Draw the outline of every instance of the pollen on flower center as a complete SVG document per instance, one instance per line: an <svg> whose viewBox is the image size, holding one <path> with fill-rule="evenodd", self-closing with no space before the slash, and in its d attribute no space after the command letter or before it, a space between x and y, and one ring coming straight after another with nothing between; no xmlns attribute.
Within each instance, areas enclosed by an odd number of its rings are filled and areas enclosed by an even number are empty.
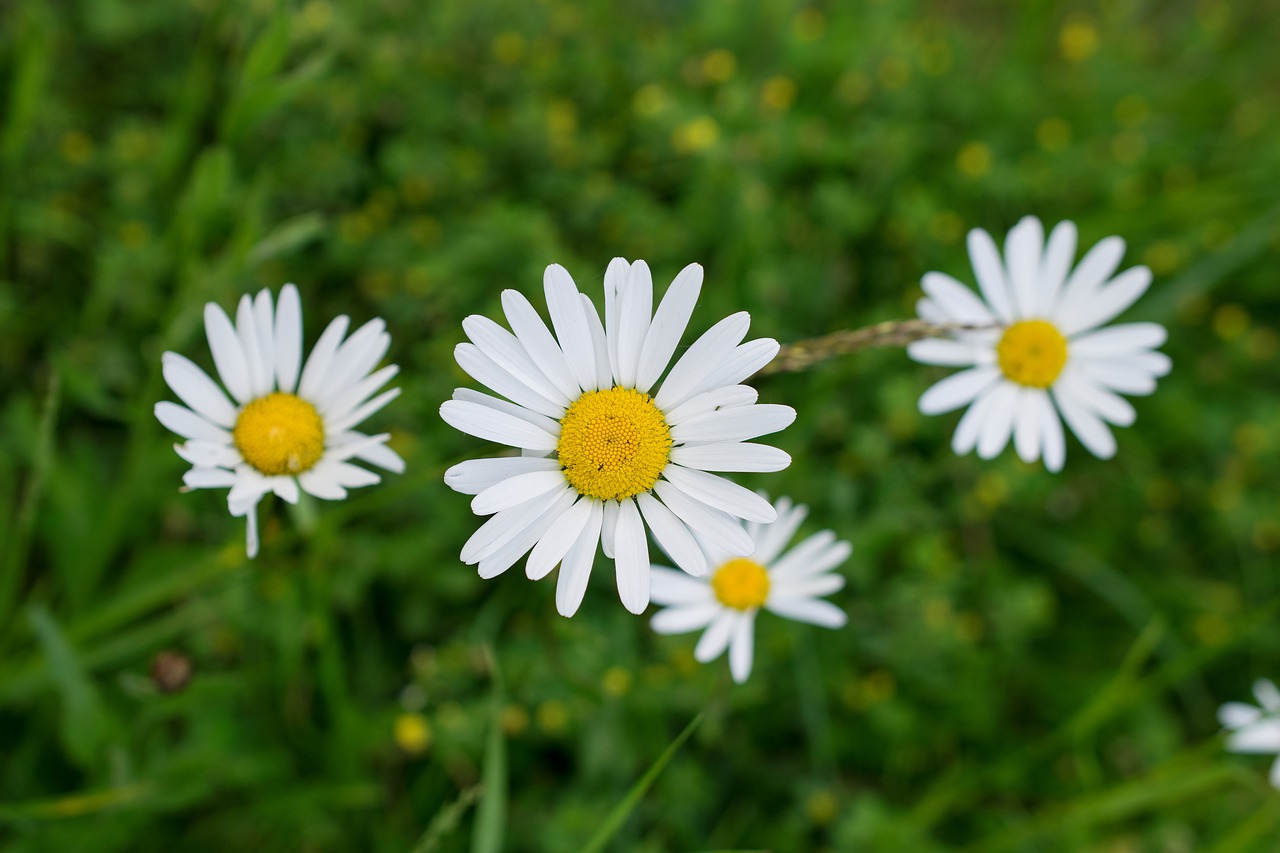
<svg viewBox="0 0 1280 853"><path fill-rule="evenodd" d="M292 394L276 392L248 403L240 412L233 433L234 442L244 459L261 473L269 476L299 474L312 468L324 453L324 428L322 420L313 405Z"/></svg>
<svg viewBox="0 0 1280 853"><path fill-rule="evenodd" d="M721 565L712 578L711 583L715 596L723 606L743 611L761 607L767 599L770 587L770 580L767 570L759 564L747 558L733 558Z"/></svg>
<svg viewBox="0 0 1280 853"><path fill-rule="evenodd" d="M1048 388L1055 382L1067 362L1068 348L1067 340L1053 324L1044 320L1025 320L1010 325L1004 332L996 348L999 366L1005 376L1011 381L1024 386L1036 388Z"/></svg>
<svg viewBox="0 0 1280 853"><path fill-rule="evenodd" d="M557 448L559 461L567 480L580 494L604 501L626 499L651 489L667 465L672 442L669 429L661 412L653 403L648 395L629 388L615 387L609 389L585 393L569 407L561 422L561 432Z"/></svg>

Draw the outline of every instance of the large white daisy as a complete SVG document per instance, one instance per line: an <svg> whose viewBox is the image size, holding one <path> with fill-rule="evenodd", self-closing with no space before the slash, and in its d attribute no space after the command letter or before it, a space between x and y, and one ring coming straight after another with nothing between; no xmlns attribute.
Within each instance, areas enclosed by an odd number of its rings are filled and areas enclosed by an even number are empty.
<svg viewBox="0 0 1280 853"><path fill-rule="evenodd" d="M754 621L761 608L786 618L836 629L847 623L844 611L821 598L844 587L845 578L830 571L847 560L853 549L848 542L838 541L832 531L817 532L783 554L807 513L807 508L782 497L776 504L777 519L773 524L747 523L745 530L757 546L751 558L737 557L706 541L701 542L712 571L705 577L695 579L663 567L653 567L653 601L667 607L654 615L650 624L657 633L672 634L706 628L695 648L695 658L704 663L716 659L728 648L731 675L738 684L748 679L753 663Z"/></svg>
<svg viewBox="0 0 1280 853"><path fill-rule="evenodd" d="M1270 770L1269 779L1272 786L1280 790L1280 691L1272 681L1259 678L1252 687L1260 706L1237 702L1230 702L1221 706L1218 713L1220 723L1231 732L1226 741L1226 747L1229 751L1246 754L1275 754L1277 758Z"/></svg>
<svg viewBox="0 0 1280 853"><path fill-rule="evenodd" d="M924 297L916 304L920 318L932 323L962 323L989 328L955 333L951 339L926 339L909 345L908 355L922 363L969 367L931 386L918 402L923 414L939 414L969 405L952 438L955 452L963 455L976 447L979 456L990 459L1000 453L1012 437L1018 456L1029 462L1041 457L1049 470L1060 471L1065 460L1064 420L1088 450L1100 458L1111 458L1117 446L1107 423L1125 427L1135 420L1134 408L1118 394L1145 395L1155 390L1157 378L1170 372L1170 358L1152 350L1166 341L1165 327L1145 321L1100 328L1134 303L1148 288L1152 273L1143 265L1113 276L1124 253L1124 240L1110 236L1094 246L1072 270L1078 232L1069 220L1058 224L1045 242L1041 221L1028 215L1008 233L1003 260L989 233L976 228L967 235L969 252L982 297L949 276L934 271L923 276Z"/></svg>
<svg viewBox="0 0 1280 853"><path fill-rule="evenodd" d="M164 426L187 439L174 448L192 467L182 478L188 488L229 488L228 505L232 517L247 516L247 553L254 558L258 549L256 506L269 491L291 503L298 502L299 488L321 499L345 499L348 489L380 482L379 475L350 463L355 458L399 474L405 469L402 459L385 444L390 434L368 436L353 429L400 393L397 388L372 396L399 371L395 364L370 373L385 354L391 340L381 319L370 320L344 341L350 318L340 315L329 324L302 367L302 324L300 298L294 284L283 287L276 307L268 290L240 299L234 326L225 312L213 302L204 307L206 333L218 375L230 398L202 369L183 356L169 351L163 354L163 378L187 407L166 401L156 404L155 415Z"/></svg>
<svg viewBox="0 0 1280 853"><path fill-rule="evenodd" d="M693 263L679 273L654 312L651 274L647 264L617 258L605 271L605 321L561 265L548 266L543 281L554 336L522 293L506 289L501 298L511 332L486 317L472 315L462 325L471 342L458 345L454 355L465 372L506 399L462 388L440 407L443 420L465 433L520 449L522 455L470 460L448 469L444 482L459 492L475 495L471 508L477 515L492 515L465 544L460 557L487 578L502 573L528 552L526 575L539 580L560 563L556 597L558 612L570 617L581 604L599 541L607 558L616 559L618 592L628 610L642 613L650 598L647 527L676 564L694 576L706 573L706 560L690 530L736 555L750 555L755 545L736 519L766 522L774 520L774 507L754 493L710 472L770 472L786 468L791 457L776 448L746 441L787 427L796 417L790 406L757 404L757 391L740 383L770 361L780 347L768 338L742 343L751 319L746 311L730 316L708 330L667 370L691 315L703 281L702 267Z"/></svg>

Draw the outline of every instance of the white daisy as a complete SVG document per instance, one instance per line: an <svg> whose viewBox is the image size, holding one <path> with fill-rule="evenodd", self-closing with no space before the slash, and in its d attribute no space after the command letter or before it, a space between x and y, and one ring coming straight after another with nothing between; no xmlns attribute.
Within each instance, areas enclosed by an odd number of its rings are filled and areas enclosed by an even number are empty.
<svg viewBox="0 0 1280 853"><path fill-rule="evenodd" d="M776 340L763 339L742 343L751 319L745 311L732 315L708 330L666 371L692 313L703 279L702 267L690 264L675 278L655 312L649 266L617 258L605 271L605 323L562 266L552 265L545 271L544 288L555 337L523 294L506 289L501 298L512 333L488 318L472 315L462 322L471 343L459 344L454 355L465 372L507 399L460 388L441 408L442 419L465 433L521 449L522 456L469 460L447 470L444 482L459 492L475 495L471 508L477 515L492 515L465 544L460 557L487 579L502 573L528 552L526 575L539 580L561 563L556 596L558 612L570 617L581 603L599 541L607 558L616 559L619 595L630 612L643 612L649 600L649 553L645 526L677 564L692 575L704 574L707 563L690 530L736 555L749 555L755 545L736 520L773 521L774 508L754 493L709 472L770 472L786 468L791 458L779 449L746 440L781 430L794 421L795 410L783 405L756 405L757 391L740 383L768 363L779 350Z"/></svg>
<svg viewBox="0 0 1280 853"><path fill-rule="evenodd" d="M347 461L355 458L396 473L404 471L402 458L384 444L390 434L368 436L353 429L400 393L396 388L369 398L399 371L394 365L369 373L385 354L391 340L381 319L369 321L344 341L350 318L341 315L328 324L303 367L301 306L297 288L290 283L282 289L277 307L266 289L253 298L242 296L234 325L219 305L207 303L204 314L206 333L218 375L230 398L201 368L176 352L163 353L163 375L169 387L188 407L165 401L156 404L155 415L164 426L188 440L174 448L192 467L182 478L188 488L229 488L228 504L232 517L247 516L247 556L255 557L258 549L256 506L269 491L291 503L298 502L300 488L321 499L345 499L346 489L380 482L380 476Z"/></svg>
<svg viewBox="0 0 1280 853"><path fill-rule="evenodd" d="M1218 713L1220 723L1231 732L1226 742L1226 747L1229 751L1245 754L1276 754L1277 758L1270 769L1269 780L1273 787L1280 789L1280 690L1271 680L1259 679L1253 684L1253 692L1259 703L1260 708L1246 703L1230 702L1221 706Z"/></svg>
<svg viewBox="0 0 1280 853"><path fill-rule="evenodd" d="M753 631L755 618L761 607L786 618L836 629L847 623L843 610L820 598L844 587L845 578L830 571L845 561L853 551L849 542L838 541L832 531L823 531L808 537L786 553L782 554L808 512L784 497L776 503L777 519L773 524L747 523L745 530L757 546L750 559L734 556L710 543L700 541L712 570L706 577L695 579L663 567L653 567L653 601L667 607L655 614L650 625L657 633L672 634L706 628L695 648L695 658L704 663L714 660L728 648L731 675L738 684L748 679L753 663Z"/></svg>
<svg viewBox="0 0 1280 853"><path fill-rule="evenodd" d="M1125 427L1135 420L1134 408L1116 392L1142 396L1155 390L1157 378L1170 372L1170 358L1152 350L1166 341L1165 327L1147 321L1099 328L1129 307L1150 286L1151 272L1143 265L1113 276L1124 252L1123 239L1109 236L1092 248L1072 271L1077 239L1075 224L1068 221L1057 224L1046 243L1039 219L1024 217L1007 235L1003 262L992 237L979 228L968 233L968 248L982 298L948 275L930 271L922 279L925 296L917 304L918 316L931 323L957 322L992 328L956 333L952 339L926 339L909 345L908 354L920 363L970 367L928 388L918 403L923 414L939 414L969 405L953 436L953 450L962 455L975 448L982 459L997 456L1012 437L1018 456L1029 462L1041 457L1049 471L1061 470L1066 456L1061 417L1089 451L1101 458L1111 458L1117 446L1107 423Z"/></svg>

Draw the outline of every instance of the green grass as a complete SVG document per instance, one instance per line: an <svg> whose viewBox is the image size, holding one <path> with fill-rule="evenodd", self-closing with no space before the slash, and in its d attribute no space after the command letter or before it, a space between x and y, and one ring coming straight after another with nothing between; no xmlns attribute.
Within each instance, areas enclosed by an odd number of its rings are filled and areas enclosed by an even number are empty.
<svg viewBox="0 0 1280 853"><path fill-rule="evenodd" d="M13 0L0 7L0 840L7 851L417 850L612 851L1272 851L1278 822L1265 758L1226 756L1216 735L1217 703L1246 698L1253 677L1280 677L1280 412L1277 253L1280 241L1280 93L1274 68L1280 21L1264 7L1213 0L1093 4L529 2L40 2ZM732 688L725 663L695 664L691 637L657 637L620 606L602 561L577 617L556 616L552 582L529 583L520 570L483 582L456 555L477 521L440 479L446 466L487 449L443 425L436 409L465 378L451 360L466 314L496 315L503 287L540 299L542 268L558 261L593 293L610 257L646 258L663 284L692 260L708 271L692 331L746 308L755 334L789 341L910 315L926 270L970 278L963 243L970 226L1002 233L1024 214L1077 221L1083 246L1119 233L1156 282L1126 317L1166 323L1175 367L1105 463L1069 439L1066 472L950 453L955 417L922 418L914 401L942 373L884 349L757 381L763 400L794 405L800 418L776 440L796 461L782 474L742 480L811 505L810 530L828 526L856 545L838 601L852 618L838 633L761 618L752 680ZM308 346L331 315L388 318L403 396L376 417L410 467L340 504L262 507L263 555L249 564L223 492L178 493L183 465L151 409L166 398L159 353L177 349L209 368L201 306L289 281L302 288ZM188 654L196 671L185 691L160 694L146 673L161 649ZM422 714L431 744L411 755L392 736L402 714Z"/></svg>

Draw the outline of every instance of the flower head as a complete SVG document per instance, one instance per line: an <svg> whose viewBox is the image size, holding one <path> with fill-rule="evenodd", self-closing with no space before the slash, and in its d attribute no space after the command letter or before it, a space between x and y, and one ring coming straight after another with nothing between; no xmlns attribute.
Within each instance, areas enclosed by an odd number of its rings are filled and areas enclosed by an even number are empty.
<svg viewBox="0 0 1280 853"><path fill-rule="evenodd" d="M846 560L853 549L848 542L838 541L832 531L822 531L807 538L788 551L783 552L808 512L806 506L794 506L784 497L775 504L778 519L773 524L749 523L744 528L757 547L750 559L734 556L708 542L702 542L711 571L704 577L695 579L662 567L653 567L653 601L667 607L654 615L651 624L654 630L667 635L706 628L695 648L696 660L709 663L728 649L731 675L739 683L746 681L752 668L754 619L761 608L787 618L831 628L841 628L847 620L844 611L821 598L844 587L844 577L831 571Z"/></svg>
<svg viewBox="0 0 1280 853"><path fill-rule="evenodd" d="M991 236L979 228L968 233L969 253L982 297L944 273L930 272L923 277L924 296L917 305L919 317L931 323L969 323L978 329L956 333L952 339L929 339L910 344L907 354L922 363L969 367L933 385L919 400L923 414L940 414L969 405L953 436L953 450L962 455L975 448L982 458L996 457L1012 438L1018 455L1027 462L1042 458L1048 470L1060 471L1065 459L1063 420L1092 454L1105 459L1114 455L1116 443L1107 423L1126 427L1135 420L1135 410L1120 394L1149 395L1172 366L1168 357L1153 350L1167 340L1164 327L1147 321L1100 328L1134 303L1150 285L1151 273L1144 265L1114 275L1124 251L1124 241L1117 237L1103 239L1072 269L1077 237L1073 222L1058 223L1046 241L1040 220L1025 216L1007 235L1003 261Z"/></svg>
<svg viewBox="0 0 1280 853"><path fill-rule="evenodd" d="M247 518L247 553L252 558L258 551L256 505L270 491L292 504L299 500L299 488L321 499L344 499L347 489L379 482L379 475L350 463L355 458L399 474L405 468L402 459L385 445L390 434L368 436L353 429L400 393L397 388L372 396L399 371L394 364L371 373L391 343L382 320L371 320L343 341L350 319L342 315L330 323L303 366L301 305L297 289L290 283L282 288L277 306L267 290L240 299L235 324L217 304L207 303L204 313L206 332L222 388L188 358L173 352L163 353L163 378L187 407L166 401L156 404L155 414L162 424L187 440L174 448L193 467L182 477L187 488L229 488L228 505L232 516Z"/></svg>
<svg viewBox="0 0 1280 853"><path fill-rule="evenodd" d="M1226 703L1220 707L1218 714L1220 723L1231 732L1226 741L1226 747L1229 751L1245 754L1276 754L1277 758L1272 766L1269 778L1272 786L1280 790L1280 691L1272 681L1259 678L1252 687L1260 706L1237 702Z"/></svg>
<svg viewBox="0 0 1280 853"><path fill-rule="evenodd" d="M667 369L689 321L702 284L702 268L694 263L679 273L654 312L651 273L643 260L630 264L619 257L605 271L605 321L561 265L548 266L543 281L554 336L525 297L512 289L502 292L502 303L511 332L482 315L465 318L463 328L471 342L458 345L454 355L465 372L506 399L461 388L441 408L442 419L461 431L519 449L522 455L469 460L447 470L444 481L456 491L473 495L472 508L477 515L492 515L463 546L461 557L487 578L503 573L527 552L526 574L536 581L560 564L556 598L558 611L569 617L579 608L600 542L607 558L616 559L618 592L628 610L642 613L650 598L647 528L676 564L694 576L706 573L706 560L693 535L694 531L734 555L750 556L755 544L736 520L773 521L774 507L757 495L710 472L779 471L791 462L786 452L747 440L786 428L796 415L789 406L756 404L757 392L740 383L769 362L779 349L775 340L744 342L750 315L737 313L710 328Z"/></svg>

